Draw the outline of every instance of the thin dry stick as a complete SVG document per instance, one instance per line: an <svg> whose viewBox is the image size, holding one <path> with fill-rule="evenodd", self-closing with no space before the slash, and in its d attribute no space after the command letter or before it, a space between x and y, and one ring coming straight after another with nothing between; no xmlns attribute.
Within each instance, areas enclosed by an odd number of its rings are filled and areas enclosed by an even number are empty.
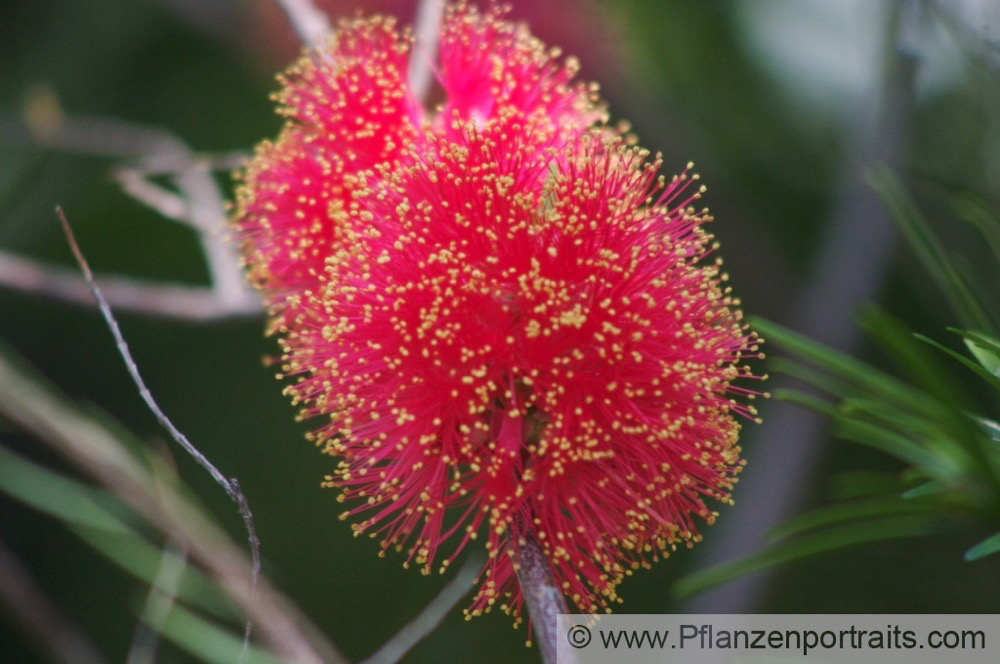
<svg viewBox="0 0 1000 664"><path fill-rule="evenodd" d="M52 661L70 664L101 664L106 661L96 648L61 615L58 609L45 594L33 581L29 573L11 551L0 541L0 593L0 603L7 605L12 616L25 630L33 635L38 643L46 650Z"/></svg>
<svg viewBox="0 0 1000 664"><path fill-rule="evenodd" d="M214 166L211 161L198 156L177 138L176 143L167 153L150 153L144 156L139 168L121 169L116 173L124 191L135 198L196 231L211 278L212 289L220 304L226 307L259 305L257 298L252 295L242 275L239 258L233 245L227 242L220 231L226 216L224 194L212 174ZM179 191L179 196L167 191L145 178L157 172L169 172L172 181Z"/></svg>
<svg viewBox="0 0 1000 664"><path fill-rule="evenodd" d="M126 277L102 276L102 290L108 302L117 310L125 310L146 315L161 316L184 320L201 322L248 316L259 316L263 312L259 300L244 300L228 303L222 302L214 289L174 284L151 283ZM0 286L28 293L51 297L69 304L92 307L94 300L89 284L79 276L79 272L46 265L0 250Z"/></svg>
<svg viewBox="0 0 1000 664"><path fill-rule="evenodd" d="M210 272L213 289L223 302L243 302L249 300L257 301L250 291L242 273L240 260L232 243L228 243L220 231L226 219L224 195L207 164L194 160L189 168L183 170L174 177L174 181L188 203L188 222L197 230L203 253Z"/></svg>
<svg viewBox="0 0 1000 664"><path fill-rule="evenodd" d="M114 433L49 387L24 373L0 348L0 414L23 427L66 457L73 465L94 478L156 528L189 551L192 559L198 562L237 605L251 617L265 643L282 661L308 663L346 664L346 660L305 615L262 576L256 594L251 593L251 563L242 548L235 545L225 532L172 486L159 486L149 470L139 463L122 442L119 433Z"/></svg>
<svg viewBox="0 0 1000 664"><path fill-rule="evenodd" d="M470 556L455 576L437 596L433 599L413 621L408 624L361 664L394 664L399 661L418 643L434 630L449 612L468 592L474 582L482 563L482 556Z"/></svg>
<svg viewBox="0 0 1000 664"><path fill-rule="evenodd" d="M43 123L28 113L24 119L13 119L0 115L0 133L15 143L25 142L63 151L115 158L139 159L134 165L118 168L114 175L125 193L169 218L189 226L197 233L210 275L211 288L154 283L120 277L103 280L106 299L118 309L199 321L261 313L261 302L251 291L243 278L236 250L220 233L225 214L224 196L211 171L223 168L232 168L247 156L236 153L205 155L196 153L179 138L163 130L120 120L64 114L58 109L57 100L50 100L57 110ZM73 303L93 303L89 285L76 275L0 251L0 285L51 296ZM168 175L178 193L167 190L147 179L156 175Z"/></svg>
<svg viewBox="0 0 1000 664"><path fill-rule="evenodd" d="M189 207L183 197L152 182L142 172L132 168L124 168L115 172L113 176L125 193L166 218L183 223L187 222Z"/></svg>
<svg viewBox="0 0 1000 664"><path fill-rule="evenodd" d="M560 613L569 613L563 594L556 584L551 571L551 565L540 544L534 536L528 535L521 541L518 553L517 575L532 624L538 646L545 664L557 664L557 618Z"/></svg>
<svg viewBox="0 0 1000 664"><path fill-rule="evenodd" d="M314 47L320 44L332 31L327 16L315 7L311 0L275 0L288 18L300 39L306 44Z"/></svg>
<svg viewBox="0 0 1000 664"><path fill-rule="evenodd" d="M93 277L91 270L76 241L71 228L62 209L57 207L56 212L75 258L98 303L101 312L115 340L116 345L130 375L139 390L140 395L158 421L193 459L207 471L237 505L247 531L252 564L251 595L255 595L260 574L260 544L250 508L236 478L227 479L188 439L161 410L143 380L108 303ZM245 630L244 650L247 646L252 632L252 622L248 619Z"/></svg>

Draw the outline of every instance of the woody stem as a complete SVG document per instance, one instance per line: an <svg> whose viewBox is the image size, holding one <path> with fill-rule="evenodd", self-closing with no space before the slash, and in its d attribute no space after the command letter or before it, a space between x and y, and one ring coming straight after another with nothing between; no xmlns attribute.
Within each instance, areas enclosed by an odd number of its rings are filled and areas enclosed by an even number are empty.
<svg viewBox="0 0 1000 664"><path fill-rule="evenodd" d="M568 609L562 593L556 585L549 562L539 542L530 531L520 539L519 543L517 575L534 630L537 643L545 664L555 664L557 648L557 618L560 613L568 613Z"/></svg>

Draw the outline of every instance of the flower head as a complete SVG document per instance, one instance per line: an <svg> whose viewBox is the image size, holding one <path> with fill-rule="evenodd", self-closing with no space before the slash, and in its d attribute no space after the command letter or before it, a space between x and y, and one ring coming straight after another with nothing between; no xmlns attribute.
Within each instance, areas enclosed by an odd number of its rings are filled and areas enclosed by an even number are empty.
<svg viewBox="0 0 1000 664"><path fill-rule="evenodd" d="M284 373L298 380L287 389L306 417L323 419L314 440L340 461L326 483L340 489L356 531L379 536L383 549L395 547L426 572L447 567L471 540L483 537L490 556L472 613L488 610L497 602L517 615L523 602L515 579L519 543L528 536L539 542L563 591L581 611L608 607L623 576L698 537L696 522L715 519L706 499L726 502L740 467L737 414L752 416L753 409L735 400L734 379L750 375L742 360L756 353L755 337L743 324L703 226L711 217L693 207L702 192L688 171L669 179L658 174L662 163L605 127L589 86L572 83L573 65L559 62L523 30L459 4L449 12L443 27L439 79L445 98L435 114L427 114L411 99L401 76L407 41L388 21L373 19L344 25L326 55L312 55L293 69L281 96L290 120L278 142L264 145L246 175L237 216L253 276L269 298L284 351Z"/></svg>
<svg viewBox="0 0 1000 664"><path fill-rule="evenodd" d="M330 245L338 243L339 220L352 211L358 175L379 165L397 161L405 147L421 143L426 132L449 135L458 122L486 123L503 113L514 113L531 122L556 128L567 138L604 117L590 86L570 82L578 65L572 61L560 62L523 28L501 21L501 11L495 8L485 15L463 3L449 7L441 32L439 82L446 96L441 110L431 116L411 95L405 75L412 41L408 30L399 30L393 19L379 16L341 22L334 39L322 52L306 54L279 78L284 87L275 97L287 121L277 140L258 145L256 157L242 175L244 185L239 189L237 217L252 281L264 291L270 304L278 310L285 308L287 298L315 288L321 279Z"/></svg>

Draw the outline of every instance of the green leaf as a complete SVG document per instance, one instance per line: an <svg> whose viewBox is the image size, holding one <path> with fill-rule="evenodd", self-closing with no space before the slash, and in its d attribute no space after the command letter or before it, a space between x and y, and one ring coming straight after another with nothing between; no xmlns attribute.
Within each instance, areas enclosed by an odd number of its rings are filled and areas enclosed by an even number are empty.
<svg viewBox="0 0 1000 664"><path fill-rule="evenodd" d="M893 495L899 495L903 485L896 474L884 472L867 470L854 470L840 473L832 478L830 484L830 496L837 501Z"/></svg>
<svg viewBox="0 0 1000 664"><path fill-rule="evenodd" d="M839 409L825 400L794 389L783 388L775 391L775 398L793 403L829 417L837 427L837 435L880 451L917 467L934 470L933 475L945 474L951 476L960 473L962 468L968 464L968 457L961 448L945 437L946 446L936 445L937 450L928 450L915 441L915 437L898 431L896 423L906 422L911 426L921 423L917 415L902 413L880 402L867 400L846 400ZM939 454L942 449L946 454Z"/></svg>
<svg viewBox="0 0 1000 664"><path fill-rule="evenodd" d="M926 449L908 436L879 424L856 418L841 417L836 419L837 435L891 455L909 464L932 471L935 476L942 474L951 476L960 472L963 465L959 459L952 457L944 458Z"/></svg>
<svg viewBox="0 0 1000 664"><path fill-rule="evenodd" d="M995 421L986 418L978 417L973 418L983 431L994 442L1000 442L1000 425Z"/></svg>
<svg viewBox="0 0 1000 664"><path fill-rule="evenodd" d="M817 342L763 319L751 318L751 326L758 330L768 341L806 360L867 392L873 397L895 404L901 408L918 412L926 409L933 400L925 393L850 356L828 348Z"/></svg>
<svg viewBox="0 0 1000 664"><path fill-rule="evenodd" d="M868 174L869 183L878 192L900 230L966 327L986 332L994 329L990 320L970 286L954 266L932 231L928 223L894 174L885 166L871 168Z"/></svg>
<svg viewBox="0 0 1000 664"><path fill-rule="evenodd" d="M124 570L147 584L154 583L160 563L161 550L140 533L140 527L132 524L132 514L112 496L76 480L47 469L0 446L0 489L20 501L62 521L78 536ZM212 583L199 572L188 568L179 590L179 596L189 602L218 615L230 615Z"/></svg>
<svg viewBox="0 0 1000 664"><path fill-rule="evenodd" d="M127 533L133 530L129 524L133 519L130 512L117 501L107 494L29 461L23 457L0 446L0 489L20 501L38 510L72 524L105 532Z"/></svg>
<svg viewBox="0 0 1000 664"><path fill-rule="evenodd" d="M915 337L937 348L955 359L991 384L995 389L1000 390L1000 376L994 375L988 371L981 365L948 348L936 341L920 334L916 334Z"/></svg>
<svg viewBox="0 0 1000 664"><path fill-rule="evenodd" d="M968 194L956 201L955 209L960 217L978 229L990 247L998 264L1000 264L1000 221L984 202Z"/></svg>
<svg viewBox="0 0 1000 664"><path fill-rule="evenodd" d="M974 546L964 553L964 560L971 561L977 560L995 553L1000 552L1000 531L990 537Z"/></svg>
<svg viewBox="0 0 1000 664"><path fill-rule="evenodd" d="M121 535L113 535L83 528L71 528L80 538L131 575L149 585L155 584L161 565L163 550L136 533ZM223 599L216 585L198 569L188 566L185 570L176 591L177 596L184 601L205 611L221 618L234 618L234 613Z"/></svg>
<svg viewBox="0 0 1000 664"><path fill-rule="evenodd" d="M837 416L836 407L830 402L811 394L790 388L780 388L774 391L774 398L782 401L786 401L832 418Z"/></svg>
<svg viewBox="0 0 1000 664"><path fill-rule="evenodd" d="M963 336L966 346L978 362L993 376L1000 377L1000 343L994 338L987 335L951 329L955 332Z"/></svg>
<svg viewBox="0 0 1000 664"><path fill-rule="evenodd" d="M874 426L899 439L908 440L939 461L947 461L947 465L954 468L970 468L986 461L980 444L979 433L966 415L958 410L941 405L923 412L901 412L881 402L862 399L847 399L841 404L839 423L846 427L854 423ZM918 465L930 467L914 458L910 461Z"/></svg>
<svg viewBox="0 0 1000 664"><path fill-rule="evenodd" d="M686 597L748 574L793 561L857 545L906 537L927 536L944 530L941 518L918 515L876 520L852 524L820 531L778 545L756 554L693 573L681 578L673 587L673 593L678 597Z"/></svg>
<svg viewBox="0 0 1000 664"><path fill-rule="evenodd" d="M949 489L947 484L937 480L930 480L903 493L901 498L908 499L914 499L929 496L934 496L942 493Z"/></svg>
<svg viewBox="0 0 1000 664"><path fill-rule="evenodd" d="M941 402L959 408L964 403L968 402L964 394L964 386L953 378L953 373L939 355L914 339L914 331L899 319L872 305L867 305L862 308L859 322L862 328L888 352L899 372L917 387Z"/></svg>
<svg viewBox="0 0 1000 664"><path fill-rule="evenodd" d="M769 541L775 542L813 530L847 522L856 522L867 519L917 513L931 514L936 506L933 502L915 500L907 501L895 495L894 497L853 501L820 508L788 520L771 530L768 536Z"/></svg>
<svg viewBox="0 0 1000 664"><path fill-rule="evenodd" d="M176 604L162 626L151 625L154 629L160 626L160 632L171 642L203 661L219 664L231 664L235 662L244 662L248 664L281 664L282 660L254 646L249 646L243 657L243 638Z"/></svg>
<svg viewBox="0 0 1000 664"><path fill-rule="evenodd" d="M842 398L846 396L857 392L857 388L841 379L830 374L785 357L775 357L770 362L770 370L796 378L805 383L815 386L833 396Z"/></svg>

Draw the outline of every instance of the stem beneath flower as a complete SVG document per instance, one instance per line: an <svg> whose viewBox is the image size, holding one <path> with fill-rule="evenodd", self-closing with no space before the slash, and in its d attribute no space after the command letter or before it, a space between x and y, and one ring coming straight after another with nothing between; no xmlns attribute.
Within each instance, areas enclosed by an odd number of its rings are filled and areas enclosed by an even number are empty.
<svg viewBox="0 0 1000 664"><path fill-rule="evenodd" d="M519 547L517 575L535 633L535 638L545 664L556 664L557 642L557 618L559 614L569 612L563 595L555 583L549 562L539 542L530 532L521 538Z"/></svg>

